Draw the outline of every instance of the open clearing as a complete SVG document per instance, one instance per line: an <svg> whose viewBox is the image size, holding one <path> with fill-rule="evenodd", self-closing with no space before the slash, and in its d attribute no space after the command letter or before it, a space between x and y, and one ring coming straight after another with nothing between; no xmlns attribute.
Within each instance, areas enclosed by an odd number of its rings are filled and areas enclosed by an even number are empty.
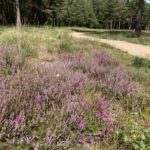
<svg viewBox="0 0 150 150"><path fill-rule="evenodd" d="M14 28L2 28L0 38L0 106L0 141L0 149L11 150L38 149L50 149L55 150L60 149L81 150L96 150L100 149L107 150L131 150L135 148L149 150L150 129L149 131L150 124L149 120L150 116L150 105L149 101L150 97L149 93L150 89L150 60L133 56L126 53L105 43L100 40L101 37L95 38L80 32L75 34L69 28L52 28L47 26L39 28L35 27L28 27L24 26L19 32ZM19 40L21 48L17 47ZM142 35L140 38L146 38ZM120 39L120 35L116 38Z"/></svg>
<svg viewBox="0 0 150 150"><path fill-rule="evenodd" d="M127 52L132 55L145 58L150 58L150 46L148 46L137 44L132 43L124 41L116 40L105 39L101 39L96 37L89 36L81 32L72 32L70 35L73 37L77 38L86 39L93 40L103 43L108 44L114 47Z"/></svg>

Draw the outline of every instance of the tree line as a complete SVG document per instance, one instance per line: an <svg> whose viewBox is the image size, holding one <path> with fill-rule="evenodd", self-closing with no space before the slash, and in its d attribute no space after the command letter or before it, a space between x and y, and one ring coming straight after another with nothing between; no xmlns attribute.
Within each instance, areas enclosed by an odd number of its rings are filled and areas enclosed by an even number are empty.
<svg viewBox="0 0 150 150"><path fill-rule="evenodd" d="M145 29L150 29L150 4L146 3L141 3L145 0L19 0L2 0L0 3L0 24L5 25L12 25L16 23L16 13L17 15L16 7L19 3L21 17L21 21L23 24L40 25L65 26L75 26L95 28L119 29L132 29L136 27L136 26ZM140 21L141 21L142 19L142 25Z"/></svg>

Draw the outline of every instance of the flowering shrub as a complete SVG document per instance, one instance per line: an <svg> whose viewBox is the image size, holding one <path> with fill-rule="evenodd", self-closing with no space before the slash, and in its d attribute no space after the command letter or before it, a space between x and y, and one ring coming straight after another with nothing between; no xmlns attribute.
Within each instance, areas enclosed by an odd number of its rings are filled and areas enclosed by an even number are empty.
<svg viewBox="0 0 150 150"><path fill-rule="evenodd" d="M9 143L10 144L20 144L32 146L37 150L41 148L64 149L77 142L84 143L89 143L100 140L104 138L108 138L112 134L111 130L113 127L113 119L109 110L109 98L117 99L117 94L121 94L125 96L133 96L136 91L134 86L131 81L132 80L129 73L120 68L118 63L113 60L107 54L96 53L92 54L90 53L88 57L80 54L66 54L58 61L54 61L50 63L43 63L30 67L19 66L15 64L19 71L4 75L0 77L0 141ZM86 100L84 97L85 91L90 88L94 89L98 92L102 92L101 97L107 97L107 100L99 97L95 99L95 103L91 100ZM2 63L0 72L3 72L3 68L7 68L7 63L3 54L0 59L5 63ZM14 67L9 65L9 69Z"/></svg>

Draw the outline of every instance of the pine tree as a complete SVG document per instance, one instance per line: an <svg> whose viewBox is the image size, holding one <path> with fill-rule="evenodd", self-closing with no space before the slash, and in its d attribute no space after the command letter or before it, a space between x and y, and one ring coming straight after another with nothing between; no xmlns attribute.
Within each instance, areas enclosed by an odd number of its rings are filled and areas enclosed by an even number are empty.
<svg viewBox="0 0 150 150"><path fill-rule="evenodd" d="M145 6L145 10L143 16L143 22L145 29L150 30L150 4L146 4Z"/></svg>
<svg viewBox="0 0 150 150"><path fill-rule="evenodd" d="M143 0L139 0L138 3L138 11L137 15L136 24L135 30L139 35L141 33L142 27L141 23L142 19L142 13L143 15L145 1Z"/></svg>
<svg viewBox="0 0 150 150"><path fill-rule="evenodd" d="M16 9L15 7L16 1L18 1L20 5L21 22L25 24L27 23L36 25L41 24L41 25L46 24L56 26L64 25L65 26L83 26L87 27L108 28L117 28L134 29L136 24L136 29L141 28L149 29L150 23L150 4L146 4L144 8L144 3L144 0L104 0L50 0L0 0L0 24L16 24ZM143 14L143 20L141 17ZM138 13L138 18L137 16Z"/></svg>

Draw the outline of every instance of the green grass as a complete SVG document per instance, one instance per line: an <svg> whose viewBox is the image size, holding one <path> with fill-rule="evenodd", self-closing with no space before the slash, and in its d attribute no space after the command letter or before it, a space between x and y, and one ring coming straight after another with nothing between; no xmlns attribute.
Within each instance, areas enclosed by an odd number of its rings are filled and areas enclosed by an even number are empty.
<svg viewBox="0 0 150 150"><path fill-rule="evenodd" d="M52 45L48 45L47 51L48 53L52 53L54 48L53 47Z"/></svg>
<svg viewBox="0 0 150 150"><path fill-rule="evenodd" d="M22 49L24 50L28 58L29 57L37 57L39 52L47 53L52 53L54 50L53 46L55 49L59 49L59 44L61 39L63 39L64 33L65 35L68 31L67 29L61 28L55 28L49 27L47 26L38 28L36 27L29 27L23 26L21 30L19 31L17 31L15 27L0 27L0 47L6 46L17 46L18 42L18 40L20 44Z"/></svg>
<svg viewBox="0 0 150 150"><path fill-rule="evenodd" d="M149 68L150 68L150 60L148 59L137 57L135 57L133 61L133 65L138 68L140 67Z"/></svg>
<svg viewBox="0 0 150 150"><path fill-rule="evenodd" d="M73 45L73 41L74 42L71 37L66 36L61 39L60 48L63 52L71 52L76 51L76 49Z"/></svg>

